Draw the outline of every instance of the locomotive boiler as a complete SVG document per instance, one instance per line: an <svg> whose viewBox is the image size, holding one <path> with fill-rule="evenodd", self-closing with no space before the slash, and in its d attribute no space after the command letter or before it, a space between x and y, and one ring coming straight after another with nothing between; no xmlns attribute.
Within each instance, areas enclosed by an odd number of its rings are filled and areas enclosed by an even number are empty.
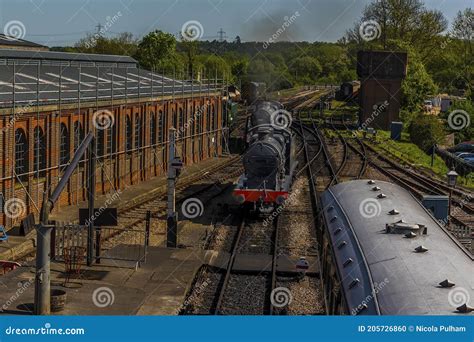
<svg viewBox="0 0 474 342"><path fill-rule="evenodd" d="M294 139L291 129L291 114L287 112L279 102L262 100L254 103L249 109L251 113L247 121L247 149L243 157L244 174L239 179L234 194L239 203L249 204L262 212L270 211L277 205L282 205L287 198L292 185L296 166Z"/></svg>

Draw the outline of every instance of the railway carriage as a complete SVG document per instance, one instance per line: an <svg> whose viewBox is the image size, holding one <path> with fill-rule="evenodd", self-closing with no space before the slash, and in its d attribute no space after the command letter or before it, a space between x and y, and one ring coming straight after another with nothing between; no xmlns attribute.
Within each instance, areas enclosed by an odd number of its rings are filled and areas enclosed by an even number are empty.
<svg viewBox="0 0 474 342"><path fill-rule="evenodd" d="M321 195L321 204L323 227L320 233L321 249L321 273L328 312L330 314L375 315L435 315L468 314L473 306L474 294L474 258L432 215L430 211L425 208L407 191L395 184L379 181L358 180L334 185Z"/></svg>

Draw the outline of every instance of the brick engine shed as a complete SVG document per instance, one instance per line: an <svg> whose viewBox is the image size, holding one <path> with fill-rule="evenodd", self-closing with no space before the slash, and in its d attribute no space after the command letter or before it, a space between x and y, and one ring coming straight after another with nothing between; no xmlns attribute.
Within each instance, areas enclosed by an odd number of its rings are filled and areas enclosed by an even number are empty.
<svg viewBox="0 0 474 342"><path fill-rule="evenodd" d="M0 223L8 228L15 225L30 212L38 216L44 192L52 191L58 182L64 169L72 158L75 150L89 131L95 132L97 146L96 193L103 194L148 180L153 177L166 174L167 164L168 134L171 127L177 127L177 152L187 166L222 154L223 128L222 84L217 78L205 79L199 82L178 80L139 68L136 61L131 57L81 54L41 51L0 50L0 176L1 206ZM86 199L87 174L85 163L76 170L55 208L78 203Z"/></svg>

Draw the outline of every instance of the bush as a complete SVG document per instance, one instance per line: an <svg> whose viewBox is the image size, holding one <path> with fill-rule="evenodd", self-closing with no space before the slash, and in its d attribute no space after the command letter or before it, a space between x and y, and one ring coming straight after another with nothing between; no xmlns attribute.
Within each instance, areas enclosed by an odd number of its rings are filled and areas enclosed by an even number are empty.
<svg viewBox="0 0 474 342"><path fill-rule="evenodd" d="M421 150L428 154L432 146L444 143L445 137L445 133L442 124L439 119L433 116L425 115L421 115L412 121L409 129L410 139L413 143L417 145Z"/></svg>

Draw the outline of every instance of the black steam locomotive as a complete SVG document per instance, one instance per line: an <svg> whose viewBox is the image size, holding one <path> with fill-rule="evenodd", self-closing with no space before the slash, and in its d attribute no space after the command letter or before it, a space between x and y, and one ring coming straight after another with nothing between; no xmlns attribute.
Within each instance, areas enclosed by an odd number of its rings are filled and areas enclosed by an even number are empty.
<svg viewBox="0 0 474 342"><path fill-rule="evenodd" d="M293 180L297 163L295 156L294 138L291 129L291 114L285 110L279 102L272 101L258 100L249 108L251 114L247 120L247 149L243 158L243 163L245 172L239 179L233 194L239 203L252 204L254 209L264 212L271 211L275 205L280 205L287 199Z"/></svg>

